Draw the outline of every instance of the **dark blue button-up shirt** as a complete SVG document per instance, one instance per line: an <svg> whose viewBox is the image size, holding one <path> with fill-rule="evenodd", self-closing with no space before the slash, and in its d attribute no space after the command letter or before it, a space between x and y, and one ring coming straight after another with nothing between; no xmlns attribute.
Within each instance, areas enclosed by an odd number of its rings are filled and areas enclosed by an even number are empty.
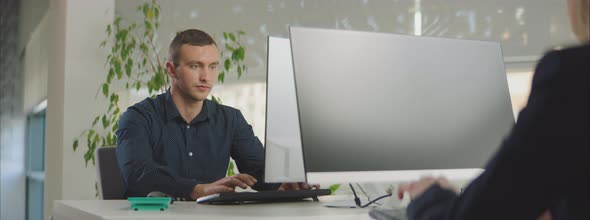
<svg viewBox="0 0 590 220"><path fill-rule="evenodd" d="M248 173L259 181L253 188L258 190L275 189L279 186L275 184L263 184L264 158L264 148L239 110L227 106L221 105L209 100L205 100L201 112L188 125L182 118L169 92L153 98L148 98L128 108L126 112L121 116L116 133L117 137L117 158L126 186L126 196L144 196L153 191L160 191L176 197L190 198L190 194L196 184L205 183L210 183L225 177L230 157L234 159L240 173Z"/></svg>

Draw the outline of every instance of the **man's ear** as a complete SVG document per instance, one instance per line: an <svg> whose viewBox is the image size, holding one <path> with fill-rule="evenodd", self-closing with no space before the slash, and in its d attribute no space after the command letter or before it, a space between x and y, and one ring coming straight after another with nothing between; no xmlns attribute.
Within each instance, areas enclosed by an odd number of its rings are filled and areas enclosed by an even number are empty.
<svg viewBox="0 0 590 220"><path fill-rule="evenodd" d="M171 61L167 61L165 65L166 65L166 69L169 77L175 79L176 77L176 68L173 62Z"/></svg>

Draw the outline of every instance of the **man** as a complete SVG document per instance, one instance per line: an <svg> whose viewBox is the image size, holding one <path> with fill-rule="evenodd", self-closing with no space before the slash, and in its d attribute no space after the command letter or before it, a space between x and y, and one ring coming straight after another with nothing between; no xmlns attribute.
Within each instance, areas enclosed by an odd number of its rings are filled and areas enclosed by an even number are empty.
<svg viewBox="0 0 590 220"><path fill-rule="evenodd" d="M530 96L527 105L520 113L518 121L497 153L488 163L484 172L470 184L463 193L458 195L446 179L427 177L412 183L402 184L397 193L400 198L407 192L413 200L408 207L408 216L410 220L431 219L460 220L466 219L516 219L520 220L531 219L590 219L590 129L589 110L590 51L590 0L568 0L570 23L574 32L583 45L550 52L542 58L536 68Z"/></svg>
<svg viewBox="0 0 590 220"><path fill-rule="evenodd" d="M165 66L171 81L171 86L167 92L154 98L148 98L130 107L121 117L116 134L118 138L117 143L117 158L126 186L126 196L144 196L153 191L160 191L175 197L194 200L200 197L216 193L234 191L235 187L247 188L251 187L257 190L276 190L308 188L306 184L265 184L258 180L263 177L264 167L264 153L262 144L254 135L252 129L239 110L215 103L207 98L217 79L219 61L217 45L211 36L200 30L190 29L177 34L171 43L169 49L169 59ZM225 177L230 157L234 159L241 174Z"/></svg>

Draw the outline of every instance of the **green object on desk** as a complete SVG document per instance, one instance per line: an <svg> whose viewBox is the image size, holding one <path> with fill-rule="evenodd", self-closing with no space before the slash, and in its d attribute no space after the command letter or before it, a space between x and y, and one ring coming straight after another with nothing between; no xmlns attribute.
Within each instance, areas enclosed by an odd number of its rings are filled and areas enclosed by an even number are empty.
<svg viewBox="0 0 590 220"><path fill-rule="evenodd" d="M165 197L129 197L128 200L131 206L131 210L138 211L142 211L146 210L151 211L163 211L167 209L172 199L173 198Z"/></svg>

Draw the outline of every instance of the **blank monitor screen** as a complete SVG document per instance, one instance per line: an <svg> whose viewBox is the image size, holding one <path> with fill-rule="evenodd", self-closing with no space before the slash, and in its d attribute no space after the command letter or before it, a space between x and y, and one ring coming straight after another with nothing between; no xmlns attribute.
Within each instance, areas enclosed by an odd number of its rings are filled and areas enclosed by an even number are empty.
<svg viewBox="0 0 590 220"><path fill-rule="evenodd" d="M514 123L507 81L500 47L498 43L477 41L413 36L368 32L290 27L290 34L301 135L306 172L324 172L482 168L498 147Z"/></svg>
<svg viewBox="0 0 590 220"><path fill-rule="evenodd" d="M266 132L265 139L265 182L305 182L305 175L302 154L299 122L295 92L290 44L290 39L274 37L268 37L267 78Z"/></svg>

